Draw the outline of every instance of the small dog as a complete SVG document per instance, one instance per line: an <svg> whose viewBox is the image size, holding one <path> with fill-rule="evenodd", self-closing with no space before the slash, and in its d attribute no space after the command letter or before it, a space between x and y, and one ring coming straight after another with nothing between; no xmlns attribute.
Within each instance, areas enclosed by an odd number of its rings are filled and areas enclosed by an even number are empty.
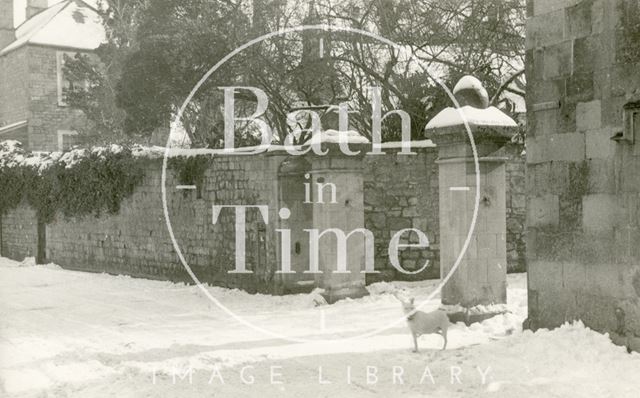
<svg viewBox="0 0 640 398"><path fill-rule="evenodd" d="M411 298L409 301L405 301L396 295L396 298L401 301L404 312L407 317L407 322L412 334L414 343L414 348L413 352L418 352L418 345L417 340L420 335L437 333L443 337L444 341L443 350L446 349L447 341L447 331L450 324L448 316L444 311L438 310L432 312L426 313L415 309L414 298Z"/></svg>

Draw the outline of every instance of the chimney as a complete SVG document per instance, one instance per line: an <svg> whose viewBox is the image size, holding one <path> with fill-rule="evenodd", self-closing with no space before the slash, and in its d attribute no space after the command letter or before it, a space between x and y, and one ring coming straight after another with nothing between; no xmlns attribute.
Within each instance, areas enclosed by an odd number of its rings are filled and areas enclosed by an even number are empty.
<svg viewBox="0 0 640 398"><path fill-rule="evenodd" d="M13 11L14 9L13 4L13 0L0 0L0 50L2 49L15 40Z"/></svg>
<svg viewBox="0 0 640 398"><path fill-rule="evenodd" d="M30 18L34 15L47 8L48 8L48 0L27 0L26 15L26 19Z"/></svg>

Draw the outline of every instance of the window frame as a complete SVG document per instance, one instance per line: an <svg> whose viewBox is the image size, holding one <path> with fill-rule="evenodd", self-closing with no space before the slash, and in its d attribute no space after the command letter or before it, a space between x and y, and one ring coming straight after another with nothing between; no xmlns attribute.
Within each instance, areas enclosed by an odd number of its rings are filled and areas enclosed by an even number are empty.
<svg viewBox="0 0 640 398"><path fill-rule="evenodd" d="M640 108L640 101L635 101L626 103L623 107L623 128L622 135L621 139L630 143L634 143L636 130L640 129Z"/></svg>
<svg viewBox="0 0 640 398"><path fill-rule="evenodd" d="M78 132L75 130L58 129L57 132L57 144L58 152L59 150L61 152L65 150L64 144L64 140L66 136L78 136Z"/></svg>

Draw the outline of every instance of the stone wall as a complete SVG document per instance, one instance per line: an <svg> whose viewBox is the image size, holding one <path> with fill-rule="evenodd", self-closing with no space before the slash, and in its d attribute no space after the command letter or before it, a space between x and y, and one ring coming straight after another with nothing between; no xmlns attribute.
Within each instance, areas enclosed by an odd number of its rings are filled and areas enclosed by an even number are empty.
<svg viewBox="0 0 640 398"><path fill-rule="evenodd" d="M525 156L523 150L523 146L519 144L508 144L502 149L508 158L505 166L506 178L506 225L507 235L506 239L507 261L508 272L526 272L526 250L525 230L526 208L525 183Z"/></svg>
<svg viewBox="0 0 640 398"><path fill-rule="evenodd" d="M382 273L368 275L368 281L382 280L439 278L439 271L438 173L438 168L435 162L437 155L437 148L415 148L416 155L401 155L398 148L385 148L386 155L369 156L365 157L364 199L365 203L365 227L373 232L376 239L376 269ZM407 275L396 270L389 261L387 252L390 238L395 232L407 228L414 228L426 233L430 244L427 249L409 248L400 252L400 263L404 269L411 271L421 268L428 259L429 265L425 271L415 275ZM417 236L406 236L401 243L417 243Z"/></svg>
<svg viewBox="0 0 640 398"><path fill-rule="evenodd" d="M87 121L83 114L80 110L70 108L59 103L58 98L57 49L35 46L28 46L29 94L29 123L28 127L29 141L28 147L32 150L49 151L58 150L58 130L73 131L86 131ZM75 144L77 139L71 135L65 138ZM14 53L9 53L4 57L12 57Z"/></svg>
<svg viewBox="0 0 640 398"><path fill-rule="evenodd" d="M4 56L0 56L0 127L18 122L23 121L28 119L28 106L29 94L28 77L29 73L28 60L28 49L24 47ZM9 139L4 135L0 135L0 140Z"/></svg>
<svg viewBox="0 0 640 398"><path fill-rule="evenodd" d="M273 152L266 155L214 157L196 191L179 191L174 186L181 184L170 168L167 175L168 210L176 238L198 278L216 285L278 293L296 290L305 275L289 275L275 274L280 258L280 241L274 229L280 227L293 229L293 245L299 236L307 237L302 230L310 227L310 215L294 206L302 202L304 175L281 175L282 163L288 156L283 152ZM438 197L438 168L435 162L437 154L436 147L416 148L417 155L398 155L398 149L385 148L386 155L364 156L364 183L365 227L373 232L375 239L375 266L381 273L367 275L369 283L380 280L439 278ZM99 272L121 273L144 277L186 281L191 280L180 263L171 243L164 217L161 192L161 162L157 159L147 161L144 181L130 198L125 199L118 214L76 219L57 218L46 227L46 259L68 268ZM257 271L252 276L227 274L235 265L234 217L231 209L224 209L216 226L212 222L212 204L267 204L269 208L269 225L265 226L255 209L247 212L247 267ZM2 223L4 255L16 258L36 255L35 215L23 206L4 215ZM427 259L431 263L424 272L411 276L396 271L389 263L387 249L392 234L403 228L417 228L427 234L431 246L427 249L406 249L401 251L400 262L405 269L412 270L423 265ZM519 151L514 151L508 174L507 198L515 205L509 210L508 219L517 231L522 231L523 208L519 205L524 165L519 161ZM514 264L521 264L520 234L514 233L506 243L514 248ZM308 260L294 256L309 256L303 244L301 253L292 252L293 268L308 269ZM277 217L279 207L289 206L295 215L284 224ZM23 239L24 231L31 231L28 239ZM415 237L407 236L405 240L412 241Z"/></svg>
<svg viewBox="0 0 640 398"><path fill-rule="evenodd" d="M527 139L527 260L529 272L529 323L531 327L555 327L566 321L581 319L591 328L610 332L615 341L640 349L640 245L640 146L637 129L635 142L610 139L623 132L623 105L640 100L640 3L636 0L534 0L528 2L526 57L528 126Z"/></svg>
<svg viewBox="0 0 640 398"><path fill-rule="evenodd" d="M37 223L35 211L30 208L26 203L22 203L21 205L6 214L0 216L0 255L17 260L21 260L27 257L35 257L37 252Z"/></svg>
<svg viewBox="0 0 640 398"><path fill-rule="evenodd" d="M168 213L175 237L195 275L202 281L221 286L244 289L248 291L278 292L281 286L273 280L277 262L274 229L277 199L273 188L278 164L271 162L278 157L225 156L214 158L197 190L177 190L175 186L186 183L177 179L174 172L168 172L166 184ZM151 161L147 167L145 179L132 196L124 201L118 215L66 220L60 217L47 226L47 259L67 268L100 272L119 273L152 278L179 281L191 281L174 250L164 217L161 190L161 161ZM235 265L235 217L231 208L223 210L217 223L212 223L212 204L222 205L269 204L269 226L265 227L256 210L248 210L246 223L247 245L247 269L254 270L253 274L228 274Z"/></svg>
<svg viewBox="0 0 640 398"><path fill-rule="evenodd" d="M398 155L399 148L385 148L386 155L365 157L365 226L373 232L376 238L376 268L382 272L376 275L369 275L368 281L406 279L429 279L438 278L440 274L439 253L440 242L438 212L439 204L437 154L437 147L415 148L416 155ZM509 159L506 164L507 248L507 266L509 272L524 272L526 268L524 227L526 211L525 206L525 167L522 144L508 144L500 153ZM426 249L408 249L401 252L400 259L404 269L411 270L420 268L427 259L431 263L426 270L416 275L410 276L397 271L389 263L387 253L388 243L393 233L404 228L416 228L426 233L430 246Z"/></svg>

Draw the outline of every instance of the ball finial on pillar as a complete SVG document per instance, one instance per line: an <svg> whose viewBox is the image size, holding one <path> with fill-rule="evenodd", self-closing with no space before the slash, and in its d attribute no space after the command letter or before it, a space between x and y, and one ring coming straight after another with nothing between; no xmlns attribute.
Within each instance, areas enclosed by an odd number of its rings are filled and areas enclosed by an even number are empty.
<svg viewBox="0 0 640 398"><path fill-rule="evenodd" d="M467 105L477 108L484 109L489 106L489 98L486 90L478 79L473 76L467 75L460 79L454 88L453 93L461 107Z"/></svg>

